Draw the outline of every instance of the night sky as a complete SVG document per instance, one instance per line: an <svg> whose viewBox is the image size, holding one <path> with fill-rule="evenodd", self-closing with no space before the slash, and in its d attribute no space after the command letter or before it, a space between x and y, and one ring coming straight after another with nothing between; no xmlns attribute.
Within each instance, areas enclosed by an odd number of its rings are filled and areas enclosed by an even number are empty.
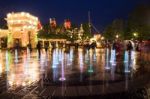
<svg viewBox="0 0 150 99"><path fill-rule="evenodd" d="M150 0L2 0L0 4L0 17L2 22L2 18L6 17L6 14L9 12L14 12L23 11L28 12L36 16L38 16L42 23L43 24L49 21L49 18L56 18L56 19L59 24L63 23L64 19L68 18L74 23L78 24L88 22L88 11L92 12L91 13L91 18L92 22L98 29L102 29L104 27L108 24L112 22L112 20L116 19L117 18L121 18L126 19L128 16L133 10L133 9L139 5L144 4L150 4Z"/></svg>

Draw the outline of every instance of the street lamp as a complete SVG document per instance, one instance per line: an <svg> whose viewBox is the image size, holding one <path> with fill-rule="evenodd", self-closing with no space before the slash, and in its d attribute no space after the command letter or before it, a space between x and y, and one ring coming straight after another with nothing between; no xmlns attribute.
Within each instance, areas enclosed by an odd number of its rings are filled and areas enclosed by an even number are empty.
<svg viewBox="0 0 150 99"><path fill-rule="evenodd" d="M118 33L116 36L117 40L119 37Z"/></svg>
<svg viewBox="0 0 150 99"><path fill-rule="evenodd" d="M138 33L136 32L134 32L133 35L135 39L138 37Z"/></svg>
<svg viewBox="0 0 150 99"><path fill-rule="evenodd" d="M104 37L102 35L101 40L104 40Z"/></svg>
<svg viewBox="0 0 150 99"><path fill-rule="evenodd" d="M134 36L137 37L137 33L133 33Z"/></svg>

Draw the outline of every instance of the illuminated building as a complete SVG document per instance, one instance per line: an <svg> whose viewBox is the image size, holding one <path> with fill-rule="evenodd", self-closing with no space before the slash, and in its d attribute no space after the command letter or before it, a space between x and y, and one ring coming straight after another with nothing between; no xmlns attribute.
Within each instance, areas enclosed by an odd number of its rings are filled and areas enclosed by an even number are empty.
<svg viewBox="0 0 150 99"><path fill-rule="evenodd" d="M0 48L4 47L4 45L8 45L6 44L8 43L4 44L6 42L4 42L6 39L8 35L9 31L4 29L0 29Z"/></svg>
<svg viewBox="0 0 150 99"><path fill-rule="evenodd" d="M30 43L33 48L36 47L37 39L37 31L42 27L40 27L38 18L28 13L24 12L16 12L18 13L11 12L13 13L8 13L6 18L5 19L7 22L8 30L4 30L8 32L6 33L1 33L0 34L2 36L1 34L2 34L6 36L7 33L7 46L9 48L15 47L17 43L20 47L26 47Z"/></svg>

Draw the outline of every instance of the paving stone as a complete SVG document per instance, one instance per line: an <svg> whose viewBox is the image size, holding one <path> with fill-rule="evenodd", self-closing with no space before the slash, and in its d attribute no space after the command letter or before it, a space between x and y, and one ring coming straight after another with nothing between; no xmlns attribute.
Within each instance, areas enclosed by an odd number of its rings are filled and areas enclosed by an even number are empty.
<svg viewBox="0 0 150 99"><path fill-rule="evenodd" d="M122 82L110 84L108 88L107 89L106 93L109 94L117 93L124 92L128 90L129 90L129 83L127 83L123 81Z"/></svg>
<svg viewBox="0 0 150 99"><path fill-rule="evenodd" d="M99 95L103 93L103 89L101 85L96 85L88 87L87 87L90 93L90 95Z"/></svg>
<svg viewBox="0 0 150 99"><path fill-rule="evenodd" d="M77 87L78 95L79 96L89 96L90 94L90 93L87 87L85 86L79 86Z"/></svg>
<svg viewBox="0 0 150 99"><path fill-rule="evenodd" d="M148 95L149 99L150 99L150 86L147 90Z"/></svg>
<svg viewBox="0 0 150 99"><path fill-rule="evenodd" d="M60 96L65 96L66 88L67 87L62 86L64 87L57 87L55 91L54 92L53 96L56 97L60 97L58 96L62 97Z"/></svg>
<svg viewBox="0 0 150 99"><path fill-rule="evenodd" d="M46 88L43 88L38 86L34 88L30 93L31 94L39 94Z"/></svg>
<svg viewBox="0 0 150 99"><path fill-rule="evenodd" d="M56 88L55 86L49 86L43 90L39 95L42 97L42 96L46 97L44 96L52 96Z"/></svg>
<svg viewBox="0 0 150 99"><path fill-rule="evenodd" d="M72 87L67 87L65 96L78 96L77 91L77 90L76 86Z"/></svg>

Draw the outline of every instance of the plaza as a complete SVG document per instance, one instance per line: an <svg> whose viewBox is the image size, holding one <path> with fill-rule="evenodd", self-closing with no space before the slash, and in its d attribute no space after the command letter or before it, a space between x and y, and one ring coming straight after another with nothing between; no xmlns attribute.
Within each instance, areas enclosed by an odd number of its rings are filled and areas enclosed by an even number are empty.
<svg viewBox="0 0 150 99"><path fill-rule="evenodd" d="M150 20L150 0L89 0L38 0L34 1L30 0L14 0L11 3L9 0L5 0L0 3L0 99L150 99Z"/></svg>
<svg viewBox="0 0 150 99"><path fill-rule="evenodd" d="M4 50L0 52L0 59L1 63L0 66L1 83L0 81L2 95L0 95L1 99L12 99L12 97L16 99L51 99L81 98L99 98L118 99L127 99L125 98L133 99L147 97L149 97L149 87L150 89L149 81L150 83L149 76L150 72L149 61L150 58L148 52L140 52L132 51L130 57L125 55L130 55L127 51L123 51L121 55L115 55L112 50L108 49L89 49L70 47L69 51L66 52L64 48L49 49L46 53L44 49L41 49L41 54L39 57L37 50L33 50L31 53L29 49L20 52L16 51L12 52Z"/></svg>

